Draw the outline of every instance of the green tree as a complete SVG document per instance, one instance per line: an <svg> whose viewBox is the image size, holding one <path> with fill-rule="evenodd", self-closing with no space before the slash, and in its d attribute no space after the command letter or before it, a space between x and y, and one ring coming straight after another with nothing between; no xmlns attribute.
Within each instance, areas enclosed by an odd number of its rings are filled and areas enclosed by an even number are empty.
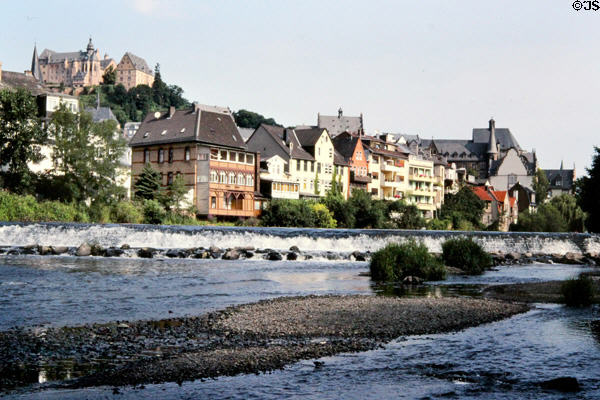
<svg viewBox="0 0 600 400"><path fill-rule="evenodd" d="M134 193L136 197L140 199L157 200L162 198L162 180L160 172L153 169L150 164L146 164L134 185Z"/></svg>
<svg viewBox="0 0 600 400"><path fill-rule="evenodd" d="M269 202L267 206L263 211L261 219L262 225L267 226L294 227L313 227L317 226L315 215L308 201L302 200L274 199Z"/></svg>
<svg viewBox="0 0 600 400"><path fill-rule="evenodd" d="M354 215L356 211L353 207L353 204L348 201L346 201L340 193L336 193L329 191L325 197L321 200L329 210L333 213L333 217L337 222L337 227L353 228L355 224L355 219Z"/></svg>
<svg viewBox="0 0 600 400"><path fill-rule="evenodd" d="M426 226L426 222L417 207L413 204L409 205L402 200L399 200L388 203L388 215L393 222L396 228L403 229L419 229Z"/></svg>
<svg viewBox="0 0 600 400"><path fill-rule="evenodd" d="M319 178L319 174L318 167L315 174L314 185L314 194L316 195L320 195Z"/></svg>
<svg viewBox="0 0 600 400"><path fill-rule="evenodd" d="M595 154L593 156L592 164L591 168L586 168L588 176L584 176L579 179L576 184L577 196L579 206L587 213L587 218L585 224L586 227L589 232L600 233L600 147L594 147Z"/></svg>
<svg viewBox="0 0 600 400"><path fill-rule="evenodd" d="M117 178L121 170L120 161L126 149L126 142L119 133L116 121L106 121L94 123L90 114L85 112L75 114L70 111L62 104L53 114L49 129L54 140L53 153L52 157L55 165L54 176L59 177L69 188L72 198L67 200L83 201L92 199L97 202L107 203L122 195L125 190L118 185Z"/></svg>
<svg viewBox="0 0 600 400"><path fill-rule="evenodd" d="M549 182L545 173L542 169L538 168L533 178L532 186L536 196L536 201L538 205L544 203L548 196Z"/></svg>
<svg viewBox="0 0 600 400"><path fill-rule="evenodd" d="M186 195L188 191L184 179L182 175L177 175L174 179L172 184L168 188L168 208L172 207L179 211L180 206Z"/></svg>
<svg viewBox="0 0 600 400"><path fill-rule="evenodd" d="M330 190L326 194L332 193L334 195L341 195L343 186L342 187L341 179L341 175L338 180L337 167L334 167L332 177Z"/></svg>
<svg viewBox="0 0 600 400"><path fill-rule="evenodd" d="M583 232L584 230L585 214L577 204L575 196L568 194L562 194L559 196L554 197L550 200L550 204L558 210L563 218L567 226L567 230L571 232Z"/></svg>
<svg viewBox="0 0 600 400"><path fill-rule="evenodd" d="M4 167L3 177L4 185L15 192L24 192L30 187L33 175L28 167L28 163L41 161L43 157L40 151L47 138L47 134L42 128L35 99L28 91L20 89L14 92L6 90L0 91L0 166Z"/></svg>
<svg viewBox="0 0 600 400"><path fill-rule="evenodd" d="M355 228L382 228L386 219L387 207L383 201L372 199L371 195L362 190L354 189L349 200L350 206L353 210L356 210L354 217L355 219Z"/></svg>
<svg viewBox="0 0 600 400"><path fill-rule="evenodd" d="M517 224L511 225L510 230L512 231L535 232L563 232L567 231L568 227L567 223L557 208L549 202L538 206L536 213L531 213L527 210L519 215Z"/></svg>
<svg viewBox="0 0 600 400"><path fill-rule="evenodd" d="M273 118L267 118L260 114L250 111L243 109L241 109L233 113L234 118L236 123L239 127L256 129L263 123L268 124L266 125L283 126L277 123Z"/></svg>
<svg viewBox="0 0 600 400"><path fill-rule="evenodd" d="M310 206L314 214L315 222L316 227L323 228L335 228L337 225L337 221L335 220L331 211L329 211L325 205L321 203L315 203Z"/></svg>
<svg viewBox="0 0 600 400"><path fill-rule="evenodd" d="M106 85L113 85L116 83L117 75L116 71L112 66L108 66L110 67L104 72L103 77L103 84Z"/></svg>
<svg viewBox="0 0 600 400"><path fill-rule="evenodd" d="M485 204L469 187L465 186L459 190L456 194L448 194L445 196L444 203L441 208L440 213L442 219L448 219L452 221L455 229L461 224L460 220L464 220L475 226L479 226L485 208Z"/></svg>

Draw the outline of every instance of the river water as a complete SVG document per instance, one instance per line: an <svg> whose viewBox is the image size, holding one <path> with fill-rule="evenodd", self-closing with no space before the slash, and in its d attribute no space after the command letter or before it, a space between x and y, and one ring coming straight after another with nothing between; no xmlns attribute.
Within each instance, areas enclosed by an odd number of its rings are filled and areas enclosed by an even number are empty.
<svg viewBox="0 0 600 400"><path fill-rule="evenodd" d="M6 396L19 399L140 398L204 398L259 399L304 398L324 399L439 398L564 398L560 393L542 391L535 382L565 376L577 377L583 389L572 398L600 398L600 337L593 335L589 320L600 318L598 308L570 309L562 306L538 304L529 312L501 321L449 334L417 336L400 338L378 350L323 358L324 366L316 369L312 360L300 362L270 374L246 375L175 384L146 385L145 389L123 388L114 396L112 388L105 387L80 390L58 390L35 386ZM369 270L366 262L328 261L247 261L96 258L84 258L51 256L0 256L0 331L15 326L53 325L58 326L104 321L160 318L198 314L230 305L250 302L271 297L313 294L367 294L390 293L390 289L374 286L369 279L358 274ZM440 296L445 294L478 295L479 285L562 279L576 275L586 268L574 266L535 264L516 267L502 267L478 277L454 277L408 295ZM45 380L44 371L40 371L40 382Z"/></svg>

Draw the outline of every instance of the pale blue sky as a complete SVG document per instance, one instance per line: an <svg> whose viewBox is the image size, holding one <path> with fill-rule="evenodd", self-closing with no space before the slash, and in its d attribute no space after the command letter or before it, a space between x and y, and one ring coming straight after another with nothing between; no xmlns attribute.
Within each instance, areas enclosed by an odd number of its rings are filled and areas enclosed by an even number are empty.
<svg viewBox="0 0 600 400"><path fill-rule="evenodd" d="M590 163L593 145L600 145L599 90L600 11L573 11L571 0L509 1L324 1L275 1L109 0L84 2L64 1L0 1L0 59L5 70L21 71L29 68L34 41L40 50L73 51L85 48L90 34L96 47L118 60L126 50L145 58L151 66L159 61L164 79L183 88L188 99L202 103L249 109L274 118L285 125L316 124L317 112L333 116L341 105L348 116L363 113L367 132L384 131L418 134L426 138L470 138L472 127L485 127L492 115L498 127L509 127L523 148L536 149L542 168L558 168L562 158L569 169L575 161L579 176Z"/></svg>

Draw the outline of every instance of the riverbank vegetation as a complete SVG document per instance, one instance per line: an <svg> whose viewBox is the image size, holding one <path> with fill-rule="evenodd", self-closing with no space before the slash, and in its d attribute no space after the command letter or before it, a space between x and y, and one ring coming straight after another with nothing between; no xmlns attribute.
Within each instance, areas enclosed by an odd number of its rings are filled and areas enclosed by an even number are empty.
<svg viewBox="0 0 600 400"><path fill-rule="evenodd" d="M447 240L442 245L442 258L445 264L448 266L460 269L468 274L480 274L492 266L492 257L484 250L482 246L470 238L456 238Z"/></svg>
<svg viewBox="0 0 600 400"><path fill-rule="evenodd" d="M563 282L560 289L564 299L565 304L572 307L589 306L594 300L596 289L594 282L589 276L581 275L575 279L570 279Z"/></svg>
<svg viewBox="0 0 600 400"><path fill-rule="evenodd" d="M439 258L431 254L424 244L411 240L401 244L392 243L373 253L370 264L370 270L371 278L376 281L396 282L400 282L408 278L411 282L416 279L431 281L445 279L446 274L446 270L443 264Z"/></svg>

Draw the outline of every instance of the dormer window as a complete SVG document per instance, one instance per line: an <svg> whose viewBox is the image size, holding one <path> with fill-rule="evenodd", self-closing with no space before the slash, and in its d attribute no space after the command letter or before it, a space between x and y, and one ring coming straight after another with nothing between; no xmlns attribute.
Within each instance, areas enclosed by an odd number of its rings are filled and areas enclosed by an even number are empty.
<svg viewBox="0 0 600 400"><path fill-rule="evenodd" d="M185 131L185 127L181 129L180 132L180 133L184 133Z"/></svg>
<svg viewBox="0 0 600 400"><path fill-rule="evenodd" d="M166 128L165 131L164 129L161 133L161 136L164 136L167 132Z"/></svg>
<svg viewBox="0 0 600 400"><path fill-rule="evenodd" d="M148 137L150 132L145 132L143 136L143 138L147 138Z"/></svg>

